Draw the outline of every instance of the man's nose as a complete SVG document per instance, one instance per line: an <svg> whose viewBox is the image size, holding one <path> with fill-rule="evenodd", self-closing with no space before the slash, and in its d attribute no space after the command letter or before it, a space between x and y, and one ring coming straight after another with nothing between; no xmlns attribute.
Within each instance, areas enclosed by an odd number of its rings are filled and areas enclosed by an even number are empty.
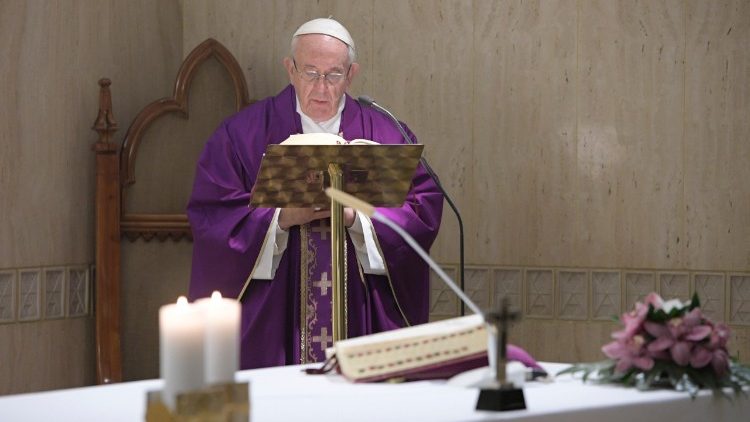
<svg viewBox="0 0 750 422"><path fill-rule="evenodd" d="M326 77L320 76L313 81L313 89L317 92L325 92L327 89L327 82L325 78Z"/></svg>

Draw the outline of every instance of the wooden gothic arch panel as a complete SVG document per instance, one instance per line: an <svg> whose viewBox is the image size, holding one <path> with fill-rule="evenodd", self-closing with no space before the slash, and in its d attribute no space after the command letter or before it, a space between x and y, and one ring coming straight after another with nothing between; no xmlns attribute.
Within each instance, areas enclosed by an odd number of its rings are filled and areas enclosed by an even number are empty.
<svg viewBox="0 0 750 422"><path fill-rule="evenodd" d="M213 39L207 39L195 48L184 60L177 75L172 96L155 100L143 108L136 116L126 133L121 146L114 140L114 133L119 129L113 114L109 79L100 79L99 112L92 129L98 132L98 139L93 148L96 156L95 241L96 252L95 297L96 369L97 383L119 382L123 379L122 368L120 301L122 260L121 255L121 238L150 240L156 238L161 241L169 239L176 241L192 239L186 214L143 213L126 213L123 208L127 188L135 183L135 166L142 140L152 124L163 116L176 113L189 120L188 106L192 82L199 68L210 59L218 61L228 74L234 91L234 107L237 111L250 104L247 86L242 70L233 55L220 43Z"/></svg>

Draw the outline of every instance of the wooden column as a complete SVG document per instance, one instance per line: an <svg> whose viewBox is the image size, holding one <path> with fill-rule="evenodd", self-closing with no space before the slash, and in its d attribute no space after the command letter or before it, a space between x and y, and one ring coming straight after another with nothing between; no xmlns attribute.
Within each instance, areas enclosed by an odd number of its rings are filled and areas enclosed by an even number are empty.
<svg viewBox="0 0 750 422"><path fill-rule="evenodd" d="M96 232L95 259L96 265L94 287L96 294L95 300L96 342L96 376L98 384L122 381L121 351L120 346L120 296L119 292L120 254L120 184L118 146L114 143L112 137L118 126L113 116L109 79L100 79L99 112L92 129L99 133L99 140L92 146L96 156Z"/></svg>

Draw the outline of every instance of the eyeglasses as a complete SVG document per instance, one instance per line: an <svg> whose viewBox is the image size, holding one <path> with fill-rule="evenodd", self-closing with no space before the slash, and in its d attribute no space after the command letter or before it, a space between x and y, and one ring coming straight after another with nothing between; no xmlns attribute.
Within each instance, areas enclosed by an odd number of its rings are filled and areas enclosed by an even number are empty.
<svg viewBox="0 0 750 422"><path fill-rule="evenodd" d="M342 82L346 77L351 67L351 64L347 70L346 74L339 72L331 72L324 74L319 73L318 71L312 70L304 70L300 71L297 67L295 58L294 60L293 58L294 70L300 73L303 79L308 82L313 82L313 83L323 77L327 83L331 85L336 85Z"/></svg>

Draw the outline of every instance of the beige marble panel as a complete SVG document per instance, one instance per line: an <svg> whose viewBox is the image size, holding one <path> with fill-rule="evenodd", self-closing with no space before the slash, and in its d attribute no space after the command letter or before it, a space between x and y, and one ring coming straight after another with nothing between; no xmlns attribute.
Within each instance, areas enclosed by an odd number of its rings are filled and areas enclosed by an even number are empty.
<svg viewBox="0 0 750 422"><path fill-rule="evenodd" d="M619 271L601 270L593 270L591 273L591 318L595 320L609 320L614 316L618 316L621 312L623 300L623 293L622 278Z"/></svg>
<svg viewBox="0 0 750 422"><path fill-rule="evenodd" d="M279 6L279 2L232 0L217 2L209 0L189 0L182 3L183 28L182 37L183 51L185 55L207 38L214 38L223 44L237 59L245 74L251 99L259 99L274 94L284 85L278 75L283 74L283 66L274 53L279 42L275 37L273 14L275 8Z"/></svg>
<svg viewBox="0 0 750 422"><path fill-rule="evenodd" d="M679 267L683 261L680 240L685 238L682 220L683 188L683 142L682 115L684 56L684 1L646 2L601 0L580 3L579 13L578 76L580 83L578 98L577 195L580 236L576 252L578 265L599 265L619 267Z"/></svg>
<svg viewBox="0 0 750 422"><path fill-rule="evenodd" d="M733 324L750 325L750 273L746 274L729 274L728 279L730 300L729 307L729 316L728 321Z"/></svg>
<svg viewBox="0 0 750 422"><path fill-rule="evenodd" d="M538 360L560 362L589 362L603 360L605 357L601 351L601 346L611 341L611 332L619 328L615 323L605 322L569 321L530 319L525 319L513 326L509 334L509 342L516 344L524 348Z"/></svg>
<svg viewBox="0 0 750 422"><path fill-rule="evenodd" d="M665 300L678 299L685 301L689 300L691 296L690 289L690 282L689 273L683 272L661 272L657 274L658 292Z"/></svg>
<svg viewBox="0 0 750 422"><path fill-rule="evenodd" d="M164 115L151 124L141 140L136 161L135 174L136 182L125 190L124 211L129 212L137 212L184 213L192 188L196 164L206 141L224 119L235 112L235 100L234 89L229 76L224 67L217 60L207 60L197 71L192 82L188 105L189 119L179 113L172 113Z"/></svg>
<svg viewBox="0 0 750 422"><path fill-rule="evenodd" d="M0 325L0 367L2 367L2 378L0 382L0 395L83 386L93 384L95 375L94 354L94 321L92 316L83 318L63 319Z"/></svg>
<svg viewBox="0 0 750 422"><path fill-rule="evenodd" d="M559 319L584 320L588 319L589 313L589 275L587 271L565 270L557 270L556 297L556 317Z"/></svg>
<svg viewBox="0 0 750 422"><path fill-rule="evenodd" d="M97 138L91 127L98 108L98 78L111 77L115 118L125 127L144 104L169 92L181 58L181 18L178 0L150 1L81 0L61 2L37 2L7 1L0 2L0 93L0 212L0 268L12 268L93 262L93 224L94 155L90 148ZM0 333L0 367L4 369L0 382L0 394L85 385L93 382L94 358L93 319L65 319L2 325ZM116 134L119 140L124 134L124 127Z"/></svg>
<svg viewBox="0 0 750 422"><path fill-rule="evenodd" d="M624 300L624 312L631 312L635 307L636 302L643 302L649 293L656 291L656 283L654 273L641 271L628 271L623 274L624 288L625 293Z"/></svg>
<svg viewBox="0 0 750 422"><path fill-rule="evenodd" d="M472 3L451 1L406 1L390 0L374 2L373 33L372 90L369 94L401 120L405 122L425 146L424 155L461 212L464 221L467 263L476 262L470 250L475 243L471 234L474 230L470 198L472 156L472 69L474 57ZM459 241L457 220L446 203L439 236L431 251L432 255L441 261L458 263L459 259Z"/></svg>
<svg viewBox="0 0 750 422"><path fill-rule="evenodd" d="M696 269L736 270L741 271L750 268L750 154L750 49L750 3L742 0L732 1L687 1L685 101L685 208L687 232L685 245L688 267Z"/></svg>
<svg viewBox="0 0 750 422"><path fill-rule="evenodd" d="M576 154L575 136L576 48L576 9L574 1L475 2L475 49L472 117L474 132L473 173L472 216L476 224L472 226L470 251L473 259L505 265L554 265L573 262L574 242L577 234L574 199Z"/></svg>
<svg viewBox="0 0 750 422"><path fill-rule="evenodd" d="M450 287L449 287L436 272L430 270L430 305L429 320L432 321L455 317L460 315L460 300ZM457 269L453 266L442 265L441 267L451 280L457 280Z"/></svg>
<svg viewBox="0 0 750 422"><path fill-rule="evenodd" d="M554 272L550 269L540 269L530 268L525 271L525 286L524 284L525 299L524 314L531 317L544 318L553 318L555 307L555 293Z"/></svg>
<svg viewBox="0 0 750 422"><path fill-rule="evenodd" d="M736 358L741 362L745 364L750 361L750 327L732 326L731 325L730 338L728 342L728 347L730 355Z"/></svg>
<svg viewBox="0 0 750 422"><path fill-rule="evenodd" d="M728 308L727 303L726 281L725 274L721 273L710 273L698 272L692 274L693 280L694 291L699 297L703 314L716 321L728 321L726 312Z"/></svg>
<svg viewBox="0 0 750 422"><path fill-rule="evenodd" d="M490 268L478 267L469 267L465 269L465 286L464 290L467 296L482 310L488 310L492 305L491 278L492 274ZM465 305L464 310L466 315L474 313L469 307Z"/></svg>
<svg viewBox="0 0 750 422"><path fill-rule="evenodd" d="M173 80L181 56L179 10L177 1L104 2L104 1L55 2L54 7L42 2L3 2L0 27L2 50L10 60L2 60L0 96L11 100L0 102L1 129L0 182L4 221L0 226L0 244L13 246L0 248L0 266L40 265L55 262L90 262L93 258L93 207L94 155L89 148L97 138L90 128L98 108L98 77L111 77L115 118L124 125L131 120L136 110L162 92L166 93Z"/></svg>
<svg viewBox="0 0 750 422"><path fill-rule="evenodd" d="M153 378L159 378L159 342L158 311L160 306L169 303L174 303L180 295L187 295L191 266L192 243L167 241L163 242L139 240L135 242L122 241L123 261L122 276L121 331L123 380L131 380Z"/></svg>
<svg viewBox="0 0 750 422"><path fill-rule="evenodd" d="M492 271L492 303L489 305L495 309L503 305L503 301L507 299L510 310L522 313L524 300L523 291L523 269L517 268L499 268Z"/></svg>

